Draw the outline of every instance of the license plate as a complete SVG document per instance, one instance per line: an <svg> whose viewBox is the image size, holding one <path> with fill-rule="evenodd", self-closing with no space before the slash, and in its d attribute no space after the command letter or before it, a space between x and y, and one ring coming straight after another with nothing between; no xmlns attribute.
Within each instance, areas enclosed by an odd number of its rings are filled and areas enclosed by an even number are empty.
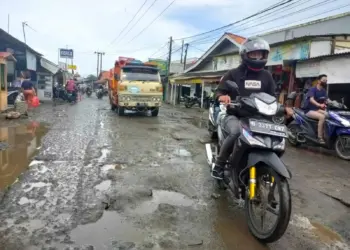
<svg viewBox="0 0 350 250"><path fill-rule="evenodd" d="M287 137L287 127L284 125L270 123L256 120L250 119L249 122L250 129L252 132L270 135L282 137Z"/></svg>

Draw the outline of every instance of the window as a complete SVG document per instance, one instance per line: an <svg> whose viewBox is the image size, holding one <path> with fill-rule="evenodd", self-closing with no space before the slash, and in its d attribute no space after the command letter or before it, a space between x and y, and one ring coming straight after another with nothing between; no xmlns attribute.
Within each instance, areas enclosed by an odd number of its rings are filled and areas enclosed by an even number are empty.
<svg viewBox="0 0 350 250"><path fill-rule="evenodd" d="M6 85L5 80L6 82L5 69L5 64L0 64L0 78L1 86L1 90L5 90L6 89Z"/></svg>
<svg viewBox="0 0 350 250"><path fill-rule="evenodd" d="M122 80L135 81L160 81L160 76L157 68L149 68L143 67L137 68L139 67L125 67L122 69L121 78Z"/></svg>

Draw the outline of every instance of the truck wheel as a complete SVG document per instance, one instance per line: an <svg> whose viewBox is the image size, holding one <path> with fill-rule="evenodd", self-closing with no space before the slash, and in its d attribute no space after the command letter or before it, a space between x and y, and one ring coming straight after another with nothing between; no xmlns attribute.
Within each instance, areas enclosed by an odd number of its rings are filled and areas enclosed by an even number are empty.
<svg viewBox="0 0 350 250"><path fill-rule="evenodd" d="M122 107L118 107L118 108L117 112L119 116L123 116L125 112L125 109Z"/></svg>
<svg viewBox="0 0 350 250"><path fill-rule="evenodd" d="M158 116L159 112L159 108L156 108L151 111L152 117L154 117Z"/></svg>

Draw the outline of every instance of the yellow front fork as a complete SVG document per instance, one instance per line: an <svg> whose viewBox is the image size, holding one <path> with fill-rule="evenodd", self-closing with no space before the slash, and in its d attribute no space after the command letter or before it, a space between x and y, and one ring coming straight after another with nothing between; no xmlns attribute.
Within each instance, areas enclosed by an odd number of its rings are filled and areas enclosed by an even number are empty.
<svg viewBox="0 0 350 250"><path fill-rule="evenodd" d="M249 187L249 196L250 200L251 200L255 198L256 186L256 168L257 167L254 166L250 167L249 174L250 179L249 182L250 182Z"/></svg>

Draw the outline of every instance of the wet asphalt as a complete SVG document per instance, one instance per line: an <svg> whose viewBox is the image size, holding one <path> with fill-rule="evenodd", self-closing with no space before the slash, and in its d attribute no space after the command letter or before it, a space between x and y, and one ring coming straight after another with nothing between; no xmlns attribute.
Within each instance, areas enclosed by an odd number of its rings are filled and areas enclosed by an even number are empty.
<svg viewBox="0 0 350 250"><path fill-rule="evenodd" d="M0 249L141 249L229 249L255 250L264 249L350 249L350 201L349 190L350 164L326 153L315 150L289 148L283 158L293 174L291 185L293 207L291 223L282 239L272 244L262 245L249 234L243 210L234 203L229 192L217 190L209 172L206 162L203 143L206 139L205 120L206 116L194 109L173 108L167 105L162 108L159 117L154 118L140 114L130 114L121 118L110 110L106 99L100 101L93 97L72 106L67 104L55 106L46 104L33 111L30 120L19 120L1 123L0 132L4 147L1 152L0 181L1 198L0 207Z"/></svg>

